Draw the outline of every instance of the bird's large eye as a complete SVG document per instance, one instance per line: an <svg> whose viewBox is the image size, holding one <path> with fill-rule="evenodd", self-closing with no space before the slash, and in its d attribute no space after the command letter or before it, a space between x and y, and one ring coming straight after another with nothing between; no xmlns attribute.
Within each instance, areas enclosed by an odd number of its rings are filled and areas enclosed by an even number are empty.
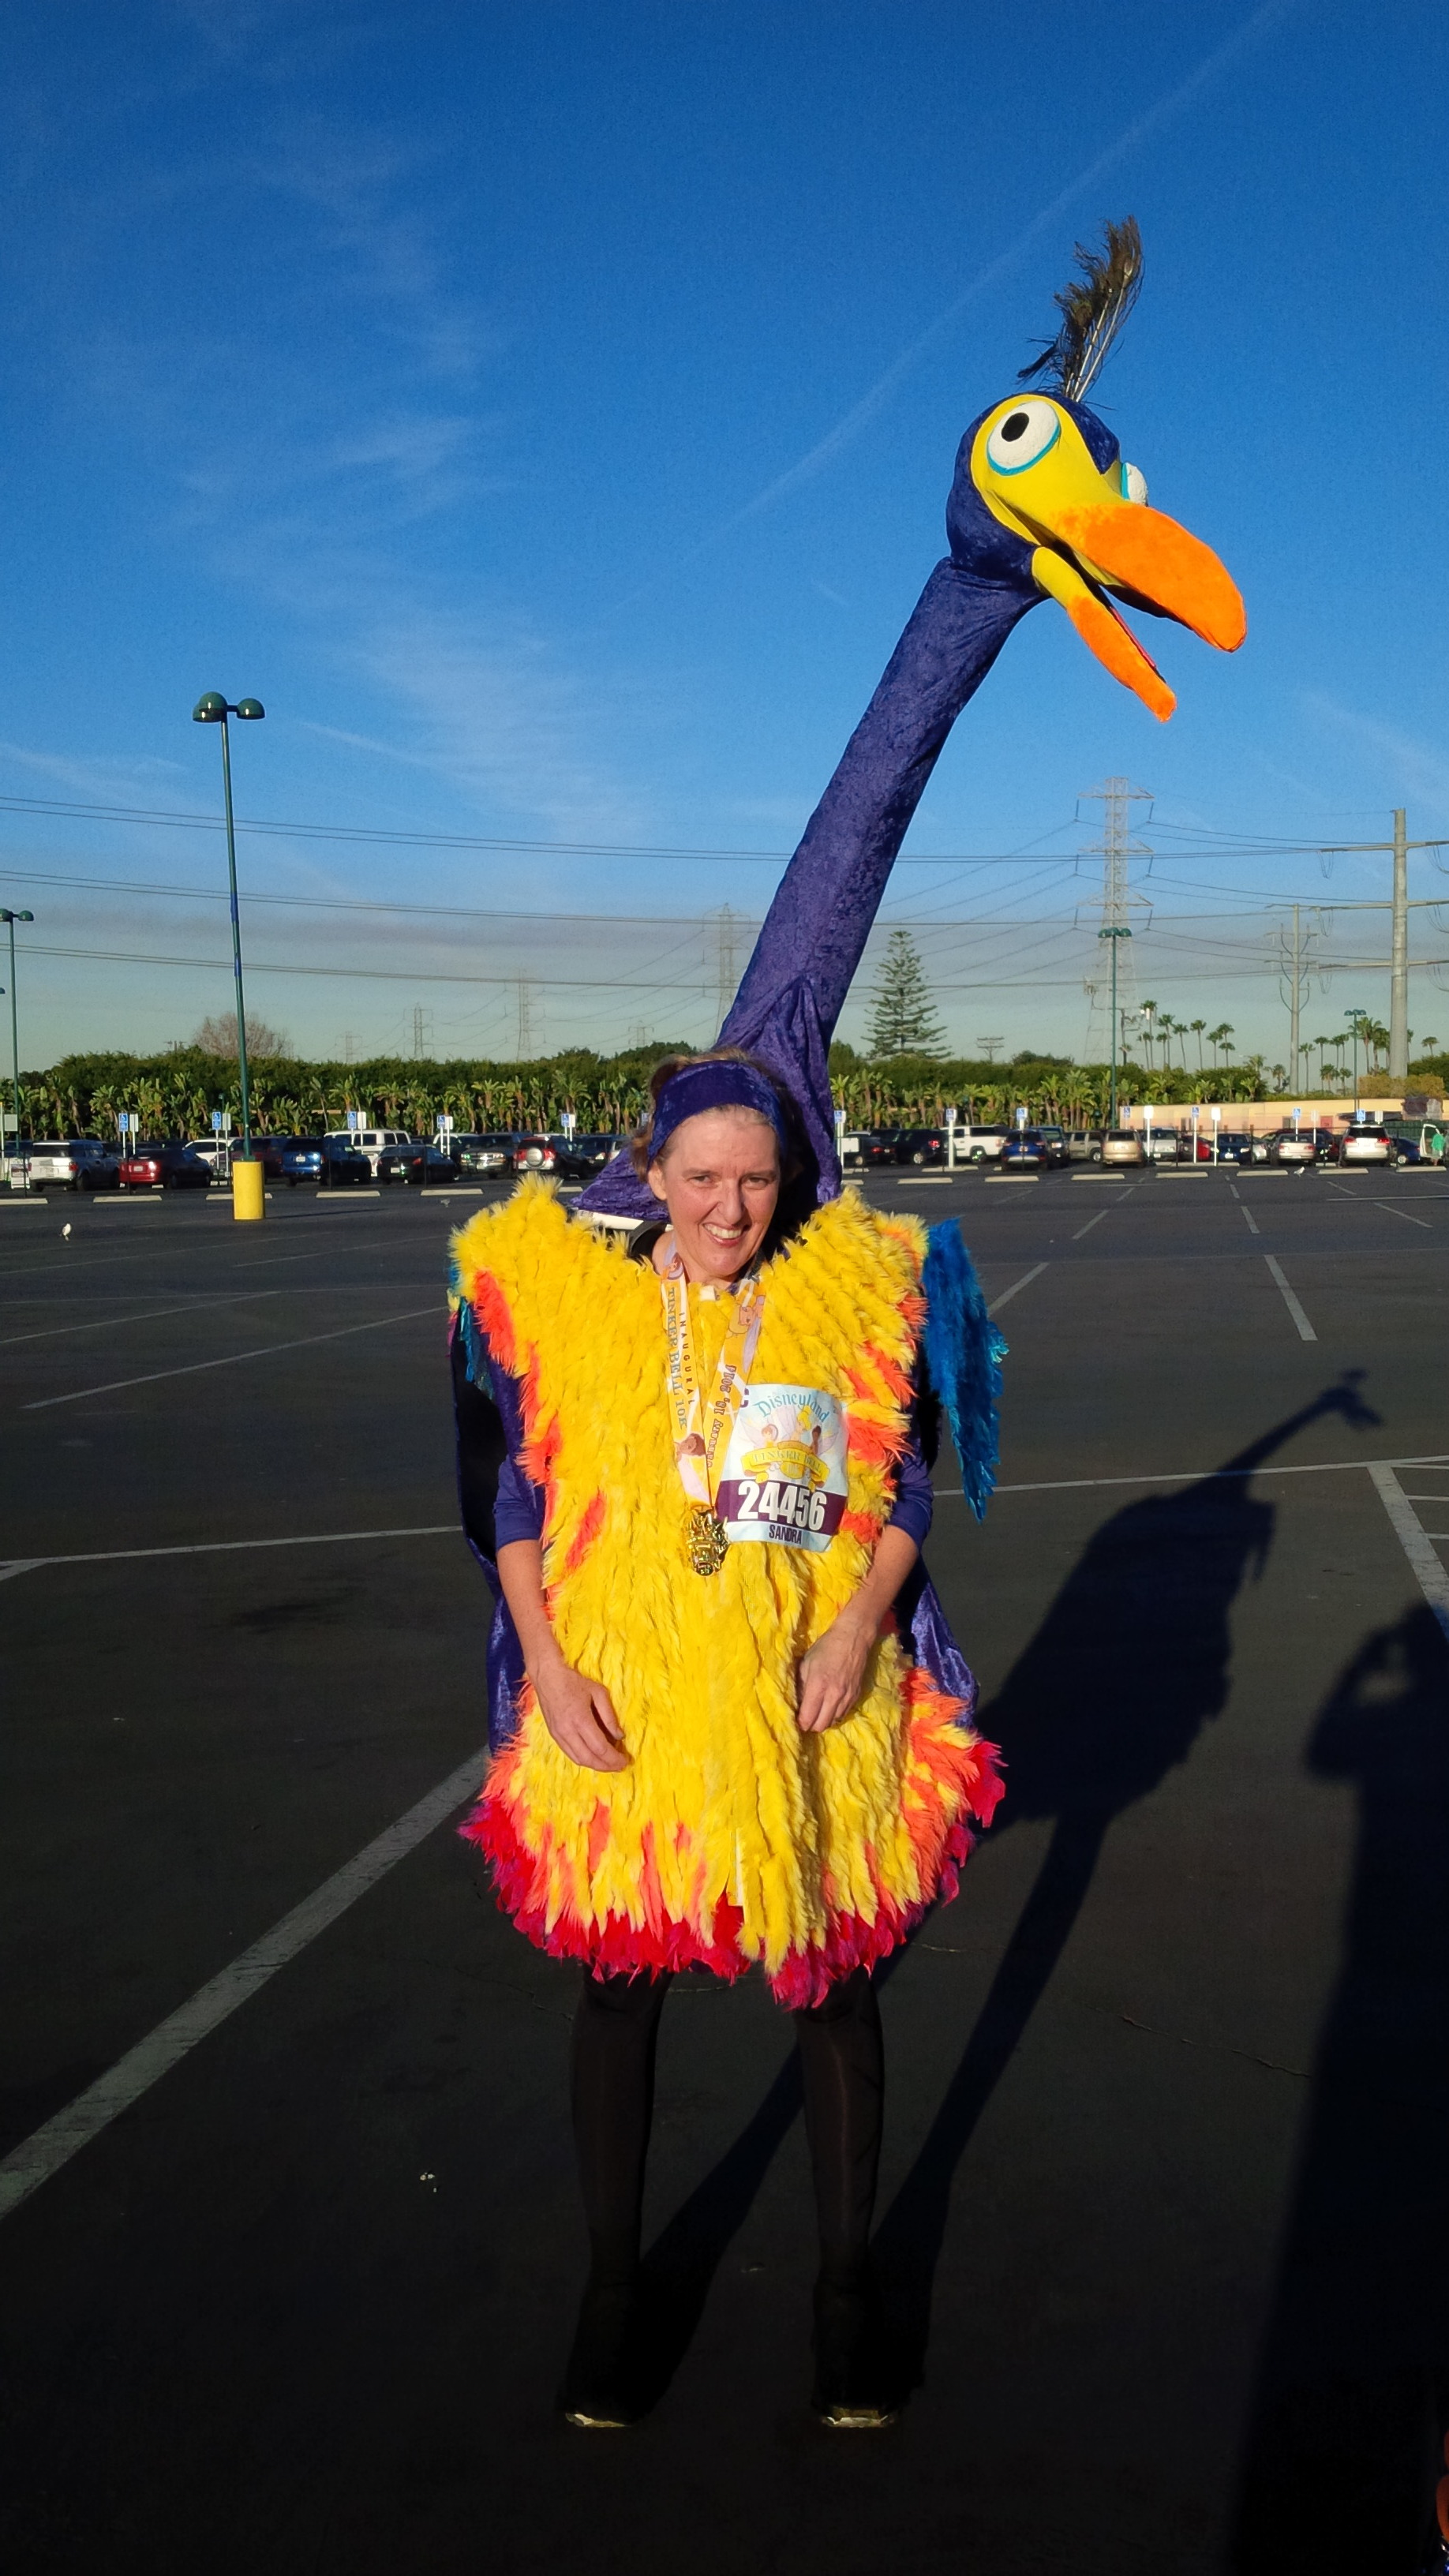
<svg viewBox="0 0 1449 2576"><path fill-rule="evenodd" d="M1123 460L1120 465L1120 473L1122 496L1128 501L1144 505L1148 502L1148 485L1142 471L1136 466Z"/></svg>
<svg viewBox="0 0 1449 2576"><path fill-rule="evenodd" d="M989 463L1000 474L1015 474L1034 464L1055 445L1061 434L1060 416L1053 405L1044 399L1028 397L1007 411L989 434L986 451Z"/></svg>

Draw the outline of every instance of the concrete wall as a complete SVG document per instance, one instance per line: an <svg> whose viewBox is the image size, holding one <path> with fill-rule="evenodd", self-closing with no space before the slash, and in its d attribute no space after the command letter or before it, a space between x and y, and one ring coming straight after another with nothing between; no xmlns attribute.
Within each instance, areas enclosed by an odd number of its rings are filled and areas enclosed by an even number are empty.
<svg viewBox="0 0 1449 2576"><path fill-rule="evenodd" d="M1353 1101L1338 1095L1330 1099L1286 1096L1252 1102L1233 1101L1187 1105L1178 1103L1155 1106L1152 1123L1155 1131L1177 1127L1190 1132L1194 1105L1203 1134L1211 1134L1214 1105L1219 1109L1221 1129L1228 1132L1262 1134L1292 1126L1296 1108L1302 1127L1319 1127L1336 1131L1353 1124ZM1396 1097L1361 1101L1361 1106L1375 1119L1404 1115L1406 1098L1414 1103L1408 1115L1441 1117L1444 1105L1440 1097L1413 1093ZM1120 1124L1140 1130L1146 1123L1142 1105L1120 1111Z"/></svg>

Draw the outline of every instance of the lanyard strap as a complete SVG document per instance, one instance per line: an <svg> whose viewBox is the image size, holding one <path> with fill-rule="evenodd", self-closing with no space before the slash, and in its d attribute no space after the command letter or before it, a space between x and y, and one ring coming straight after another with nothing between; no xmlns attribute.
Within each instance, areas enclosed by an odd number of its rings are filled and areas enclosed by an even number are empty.
<svg viewBox="0 0 1449 2576"><path fill-rule="evenodd" d="M687 1282L683 1262L676 1251L661 1279L667 1347L667 1391L676 1460L683 1488L691 1502L712 1509L716 1482L716 1464L728 1431L748 1393L748 1379L764 1315L764 1296L753 1278L741 1285L707 1399L701 1387L690 1319Z"/></svg>

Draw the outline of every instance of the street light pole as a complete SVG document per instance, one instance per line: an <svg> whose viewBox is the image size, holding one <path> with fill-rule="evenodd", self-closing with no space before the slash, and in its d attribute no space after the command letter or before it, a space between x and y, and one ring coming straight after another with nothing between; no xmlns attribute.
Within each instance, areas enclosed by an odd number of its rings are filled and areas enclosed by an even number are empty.
<svg viewBox="0 0 1449 2576"><path fill-rule="evenodd" d="M236 1011L237 1039L243 1137L242 1161L249 1165L252 1159L248 1068L231 774L230 770L228 716L234 714L241 720L261 720L266 712L258 700L247 698L230 706L220 692L205 693L193 710L193 722L220 723Z"/></svg>
<svg viewBox="0 0 1449 2576"><path fill-rule="evenodd" d="M34 917L30 910L16 911L0 908L0 920L8 926L9 942L11 1020L12 1034L12 1100L13 1130L16 1152L19 1144L19 1113L18 1004L16 986L15 926L17 921L32 922Z"/></svg>

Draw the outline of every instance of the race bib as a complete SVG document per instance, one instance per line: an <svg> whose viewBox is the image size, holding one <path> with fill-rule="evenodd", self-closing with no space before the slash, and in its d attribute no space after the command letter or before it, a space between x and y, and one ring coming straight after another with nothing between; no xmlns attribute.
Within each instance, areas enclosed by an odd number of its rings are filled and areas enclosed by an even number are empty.
<svg viewBox="0 0 1449 2576"><path fill-rule="evenodd" d="M817 1552L827 1549L841 1522L848 1492L846 1410L838 1400L816 1388L766 1383L752 1385L733 1425L714 1505L731 1543L753 1540L772 1541Z"/></svg>

